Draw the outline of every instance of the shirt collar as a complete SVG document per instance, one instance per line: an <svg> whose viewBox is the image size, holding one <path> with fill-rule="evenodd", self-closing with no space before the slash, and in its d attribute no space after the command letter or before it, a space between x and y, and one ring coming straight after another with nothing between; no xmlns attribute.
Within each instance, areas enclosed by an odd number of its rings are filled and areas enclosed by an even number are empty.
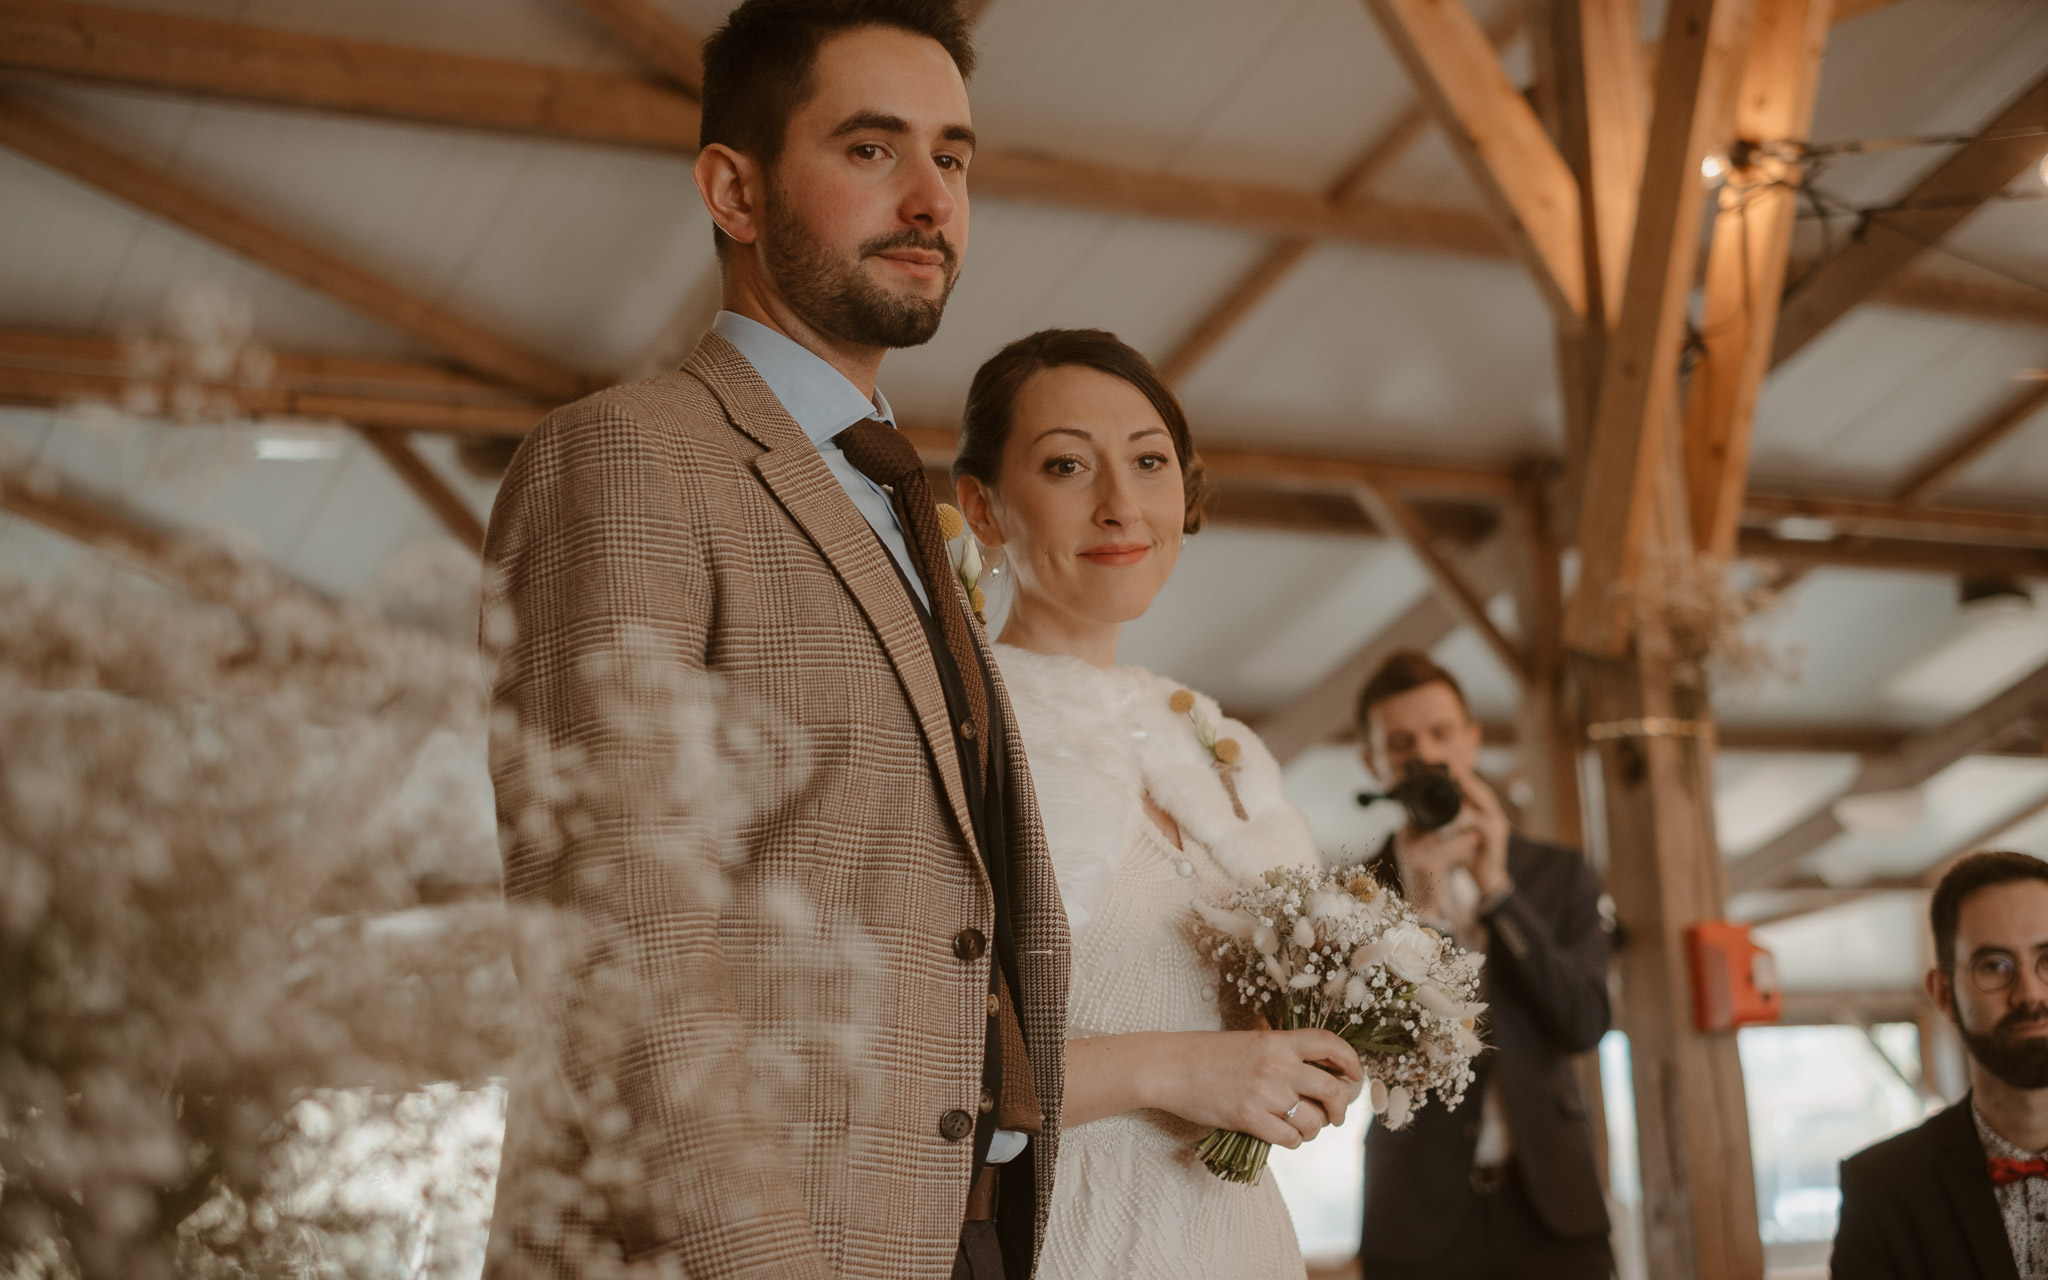
<svg viewBox="0 0 2048 1280"><path fill-rule="evenodd" d="M817 355L776 330L734 312L721 310L715 318L711 329L732 344L746 358L807 437L822 450L837 433L866 418L875 417L894 425L893 411L878 387L872 403L841 373Z"/></svg>
<svg viewBox="0 0 2048 1280"><path fill-rule="evenodd" d="M2030 1152L2020 1148L1993 1129L1976 1108L1973 1101L1971 1111L1979 1138L1987 1156L2021 1160L2038 1158L2042 1153Z"/></svg>

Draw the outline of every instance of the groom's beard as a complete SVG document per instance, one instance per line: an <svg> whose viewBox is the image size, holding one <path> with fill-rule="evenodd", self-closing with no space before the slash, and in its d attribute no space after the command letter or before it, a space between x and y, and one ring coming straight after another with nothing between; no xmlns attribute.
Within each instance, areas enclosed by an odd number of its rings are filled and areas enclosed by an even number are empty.
<svg viewBox="0 0 2048 1280"><path fill-rule="evenodd" d="M958 256L943 234L922 235L910 228L863 242L850 260L836 254L794 214L782 192L771 184L762 249L764 268L791 307L812 327L842 341L870 347L899 348L922 345L935 335L958 272ZM892 293L873 281L861 267L867 258L900 247L935 251L943 255L944 288L936 299Z"/></svg>
<svg viewBox="0 0 2048 1280"><path fill-rule="evenodd" d="M1974 1032L1964 1025L1958 1008L1955 1023L1971 1057L1995 1078L2014 1089L2029 1090L2048 1088L2048 1037L2040 1034L2022 1035L2015 1030L2020 1023L2048 1021L2048 1005L2030 1004L2013 1008L1988 1031Z"/></svg>

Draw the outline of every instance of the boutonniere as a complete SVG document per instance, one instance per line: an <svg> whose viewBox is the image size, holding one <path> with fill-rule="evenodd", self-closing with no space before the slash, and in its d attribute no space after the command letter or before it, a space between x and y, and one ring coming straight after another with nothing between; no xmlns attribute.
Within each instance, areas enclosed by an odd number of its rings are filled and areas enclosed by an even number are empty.
<svg viewBox="0 0 2048 1280"><path fill-rule="evenodd" d="M1169 699L1169 708L1176 713L1187 716L1194 728L1197 741L1211 756L1212 764L1239 820L1248 821L1248 815L1240 799L1234 780L1242 754L1241 744L1234 738L1217 736L1215 729L1202 713L1192 692L1183 688L1174 692Z"/></svg>
<svg viewBox="0 0 2048 1280"><path fill-rule="evenodd" d="M984 613L986 605L985 597L978 584L983 572L977 540L970 535L963 537L967 530L963 514L951 504L939 503L936 508L943 535L950 545L957 540L960 546L950 554L954 569L978 621L986 625Z"/></svg>

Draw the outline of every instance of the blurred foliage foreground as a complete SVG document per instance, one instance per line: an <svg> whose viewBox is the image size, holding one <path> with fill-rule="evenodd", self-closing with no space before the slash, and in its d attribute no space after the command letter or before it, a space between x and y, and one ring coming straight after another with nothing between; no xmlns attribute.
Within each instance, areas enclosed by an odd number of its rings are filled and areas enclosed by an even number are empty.
<svg viewBox="0 0 2048 1280"><path fill-rule="evenodd" d="M483 772L485 702L474 642L365 609L336 607L216 550L192 549L178 571L183 596L144 587L87 592L0 582L0 1275L67 1277L475 1275L502 1125L503 1093L479 1087L504 1072L516 1041L503 910L491 900L447 901L451 867L486 885L496 860Z"/></svg>

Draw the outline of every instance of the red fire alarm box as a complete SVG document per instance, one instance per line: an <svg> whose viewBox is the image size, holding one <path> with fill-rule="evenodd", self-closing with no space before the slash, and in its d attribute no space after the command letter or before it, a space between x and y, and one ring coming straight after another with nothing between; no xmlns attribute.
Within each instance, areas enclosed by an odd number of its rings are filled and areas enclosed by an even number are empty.
<svg viewBox="0 0 2048 1280"><path fill-rule="evenodd" d="M1696 1026L1703 1031L1727 1031L1743 1025L1777 1022L1781 1016L1783 1000L1772 955L1751 940L1749 925L1724 921L1705 921L1687 930Z"/></svg>

